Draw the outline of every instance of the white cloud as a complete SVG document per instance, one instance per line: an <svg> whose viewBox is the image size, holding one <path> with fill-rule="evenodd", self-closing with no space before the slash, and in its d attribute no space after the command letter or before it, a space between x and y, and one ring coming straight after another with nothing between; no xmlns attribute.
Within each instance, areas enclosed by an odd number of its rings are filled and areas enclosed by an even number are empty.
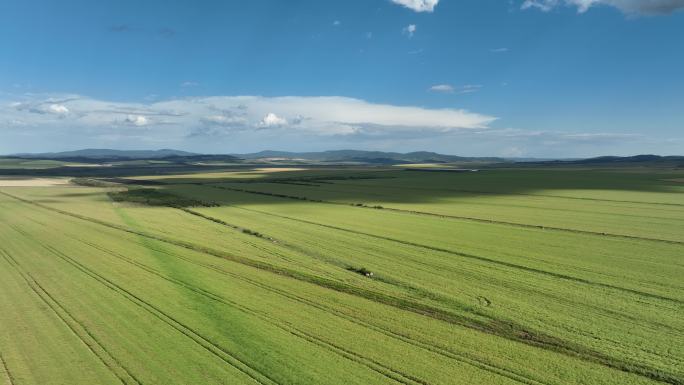
<svg viewBox="0 0 684 385"><path fill-rule="evenodd" d="M584 13L592 7L599 5L611 6L617 8L626 14L667 14L678 10L684 8L684 0L525 0L522 5L522 9L535 8L547 12L560 5L572 6L576 7L579 13Z"/></svg>
<svg viewBox="0 0 684 385"><path fill-rule="evenodd" d="M236 116L216 115L212 115L201 119L205 123L223 126L238 126L245 125L249 122L244 117Z"/></svg>
<svg viewBox="0 0 684 385"><path fill-rule="evenodd" d="M391 0L393 3L401 5L412 10L416 12L433 12L435 7L439 2L439 0Z"/></svg>
<svg viewBox="0 0 684 385"><path fill-rule="evenodd" d="M495 53L504 53L509 51L509 48L501 47L503 48L498 48L490 49L490 52Z"/></svg>
<svg viewBox="0 0 684 385"><path fill-rule="evenodd" d="M410 37L413 37L414 33L416 32L417 28L415 24L409 24L409 25L403 28L402 32Z"/></svg>
<svg viewBox="0 0 684 385"><path fill-rule="evenodd" d="M458 88L458 93L463 94L467 93L471 93L479 91L483 86L482 85L472 84L467 84L469 85L465 85Z"/></svg>
<svg viewBox="0 0 684 385"><path fill-rule="evenodd" d="M373 141L412 137L430 138L454 132L487 129L496 118L491 116L454 108L440 109L373 103L359 99L335 96L308 97L292 96L279 97L233 96L192 97L142 103L111 101L72 95L67 97L56 95L25 94L8 100L0 99L0 125L21 129L22 134L38 137L53 137L82 146L109 145L116 143L127 145L177 146L190 139L217 147L222 143L234 145L236 138L243 138L245 143L269 143L276 146L286 140L307 141L334 141L336 137L352 141ZM46 109L53 104L61 105L70 112L66 114L47 113ZM9 133L0 131L0 142L8 140Z"/></svg>
<svg viewBox="0 0 684 385"><path fill-rule="evenodd" d="M180 86L185 87L194 87L199 86L199 83L194 81L186 81L180 84L182 85Z"/></svg>
<svg viewBox="0 0 684 385"><path fill-rule="evenodd" d="M144 116L140 115L127 115L125 119L124 118L124 123L140 127L148 125L150 122L148 118Z"/></svg>
<svg viewBox="0 0 684 385"><path fill-rule="evenodd" d="M453 93L455 89L452 85L446 84L440 84L436 85L434 85L428 89L433 92L448 93Z"/></svg>
<svg viewBox="0 0 684 385"><path fill-rule="evenodd" d="M288 123L286 119L280 117L273 113L269 113L260 121L260 126L265 127L277 127L287 125L287 122Z"/></svg>
<svg viewBox="0 0 684 385"><path fill-rule="evenodd" d="M342 24L341 23L339 20L335 20L333 23L334 26L338 26Z"/></svg>
<svg viewBox="0 0 684 385"><path fill-rule="evenodd" d="M457 87L447 84L440 84L432 86L428 90L432 92L449 93L455 93L462 94L471 93L479 91L482 87L482 85L478 85L470 84Z"/></svg>
<svg viewBox="0 0 684 385"><path fill-rule="evenodd" d="M68 114L69 113L69 109L65 106L61 104L50 104L47 108L47 112L60 115Z"/></svg>

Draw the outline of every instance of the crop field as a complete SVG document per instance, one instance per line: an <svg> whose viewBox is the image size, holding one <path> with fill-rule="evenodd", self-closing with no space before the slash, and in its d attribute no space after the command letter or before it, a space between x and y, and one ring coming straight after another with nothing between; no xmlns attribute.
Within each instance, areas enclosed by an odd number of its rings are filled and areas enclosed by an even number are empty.
<svg viewBox="0 0 684 385"><path fill-rule="evenodd" d="M684 171L680 169L510 168L466 172L372 167L302 168L219 170L215 172L92 179L70 184L0 183L0 385L150 384L367 384L512 384L541 385L582 384L684 384Z"/></svg>

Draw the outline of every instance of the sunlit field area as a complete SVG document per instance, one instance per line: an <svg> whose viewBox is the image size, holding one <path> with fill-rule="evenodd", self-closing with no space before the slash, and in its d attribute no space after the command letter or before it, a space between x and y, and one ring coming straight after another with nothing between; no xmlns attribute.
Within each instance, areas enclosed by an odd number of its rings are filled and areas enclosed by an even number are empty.
<svg viewBox="0 0 684 385"><path fill-rule="evenodd" d="M422 384L683 384L684 375L684 173L681 169L602 168L495 168L476 171L433 170L429 167L260 168L128 177L56 178L2 177L0 186L0 385L48 384Z"/></svg>

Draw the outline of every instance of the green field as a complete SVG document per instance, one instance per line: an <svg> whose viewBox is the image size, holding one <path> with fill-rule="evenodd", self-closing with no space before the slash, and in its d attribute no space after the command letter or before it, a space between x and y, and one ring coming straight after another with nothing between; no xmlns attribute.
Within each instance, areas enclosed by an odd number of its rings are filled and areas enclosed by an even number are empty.
<svg viewBox="0 0 684 385"><path fill-rule="evenodd" d="M645 168L597 169L586 168L488 169L476 172L430 171L376 167L344 167L307 170L244 170L117 179L104 184L18 187L0 187L0 385L88 384L405 384L409 385L448 384L684 384L684 170Z"/></svg>

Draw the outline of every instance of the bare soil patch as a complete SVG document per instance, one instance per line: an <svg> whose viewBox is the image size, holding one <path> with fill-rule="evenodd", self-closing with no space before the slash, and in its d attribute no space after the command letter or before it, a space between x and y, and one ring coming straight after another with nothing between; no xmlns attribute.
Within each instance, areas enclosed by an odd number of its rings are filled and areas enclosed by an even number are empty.
<svg viewBox="0 0 684 385"><path fill-rule="evenodd" d="M65 178L34 178L26 177L28 178L18 177L0 177L0 187L43 187L56 186L67 185L69 182L69 180Z"/></svg>

